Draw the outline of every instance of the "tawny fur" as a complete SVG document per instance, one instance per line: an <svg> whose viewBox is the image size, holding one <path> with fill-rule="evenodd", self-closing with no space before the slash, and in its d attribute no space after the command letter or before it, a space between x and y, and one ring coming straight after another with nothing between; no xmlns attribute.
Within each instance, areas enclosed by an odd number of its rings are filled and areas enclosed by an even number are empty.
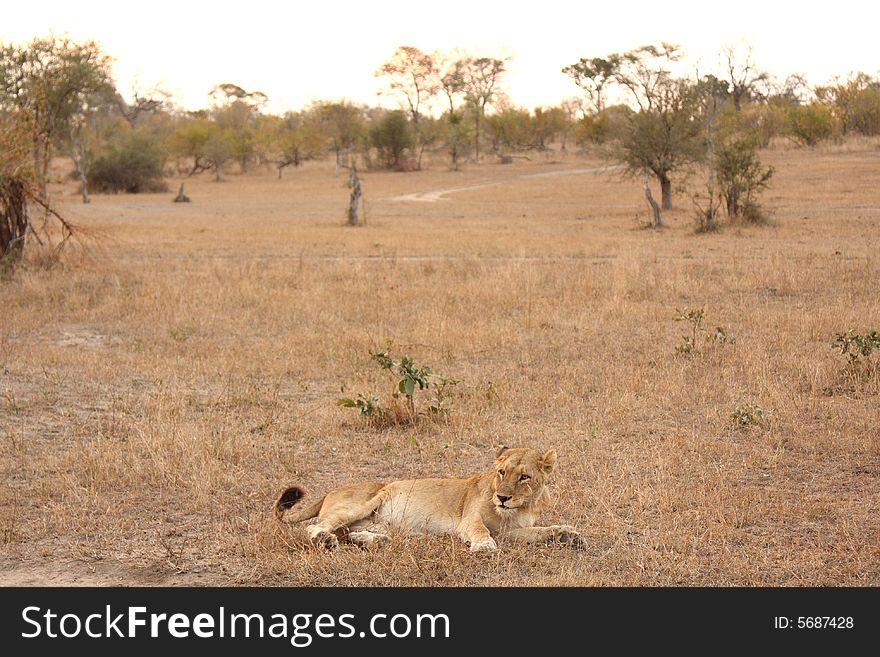
<svg viewBox="0 0 880 657"><path fill-rule="evenodd" d="M497 448L494 469L461 479L437 478L397 481L389 483L373 482L350 484L334 490L322 498L298 510L293 508L303 496L303 490L297 486L287 488L276 502L275 511L278 518L292 523L314 519L306 530L315 545L333 550L341 539L363 545L377 545L386 542L388 528L394 527L410 534L454 534L470 545L471 551L489 551L497 549L497 539L530 543L556 541L579 547L585 543L575 529L567 525L535 526L539 513L549 502L547 483L557 461L556 451L552 449L542 454L530 448Z"/></svg>

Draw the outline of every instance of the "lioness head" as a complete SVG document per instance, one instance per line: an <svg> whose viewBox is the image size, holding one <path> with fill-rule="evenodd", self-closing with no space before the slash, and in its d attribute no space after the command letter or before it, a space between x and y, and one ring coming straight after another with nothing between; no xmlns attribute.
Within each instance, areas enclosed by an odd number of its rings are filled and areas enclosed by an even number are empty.
<svg viewBox="0 0 880 657"><path fill-rule="evenodd" d="M528 448L509 448L502 446L496 449L495 473L492 483L492 501L498 514L502 516L515 510L537 505L546 498L546 483L557 461L556 451L552 449L543 454Z"/></svg>

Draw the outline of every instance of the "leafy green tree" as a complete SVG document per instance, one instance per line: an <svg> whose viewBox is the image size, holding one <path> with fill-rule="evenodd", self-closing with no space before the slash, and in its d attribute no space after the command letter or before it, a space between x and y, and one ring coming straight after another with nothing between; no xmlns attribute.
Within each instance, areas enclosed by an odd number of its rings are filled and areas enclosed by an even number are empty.
<svg viewBox="0 0 880 657"><path fill-rule="evenodd" d="M47 199L47 182L52 143L68 130L71 122L80 116L87 98L96 94L107 94L115 92L110 73L110 60L92 40L79 45L66 37L37 38L25 45L7 45L0 47L0 109L19 116L28 124L31 135L32 153L38 193L43 200Z"/></svg>
<svg viewBox="0 0 880 657"><path fill-rule="evenodd" d="M649 171L661 183L661 209L672 209L672 173L703 159L704 153L699 122L693 120L698 109L692 84L685 80L673 78L668 68L670 63L681 58L678 46L663 44L659 47L647 46L623 54L620 58L620 66L615 76L616 82L630 91L640 111L629 114L620 126L616 147L613 151L618 159L632 174L642 174L643 179ZM646 186L646 196L654 212L655 226L662 222L659 210L654 204Z"/></svg>
<svg viewBox="0 0 880 657"><path fill-rule="evenodd" d="M493 149L497 152L503 149L522 150L533 147L535 140L535 125L534 118L527 110L508 107L487 117L485 123L486 131L491 141Z"/></svg>
<svg viewBox="0 0 880 657"><path fill-rule="evenodd" d="M319 119L312 110L301 112L288 112L282 117L272 117L276 120L270 133L274 150L274 160L280 180L284 168L290 166L298 167L305 161L319 157L327 148L327 137L323 130Z"/></svg>
<svg viewBox="0 0 880 657"><path fill-rule="evenodd" d="M534 111L534 130L533 143L534 147L540 150L546 150L556 137L562 134L568 128L568 119L565 110L561 107L551 107L547 108L537 107Z"/></svg>
<svg viewBox="0 0 880 657"><path fill-rule="evenodd" d="M465 118L463 112L459 111L451 111L444 114L443 119L445 123L445 138L446 148L451 160L452 169L456 171L458 170L461 159L466 156L469 148L473 141L471 128L471 124Z"/></svg>
<svg viewBox="0 0 880 657"><path fill-rule="evenodd" d="M169 136L169 151L176 156L189 159L192 163L192 167L187 175L191 176L201 171L208 170L214 171L216 181L220 181L222 167L236 155L235 138L234 130L222 127L216 123L203 117L189 119L181 125Z"/></svg>
<svg viewBox="0 0 880 657"><path fill-rule="evenodd" d="M255 126L262 107L268 99L264 93L257 91L249 92L235 84L223 83L213 88L210 94L213 100L211 116L218 126L223 129L225 145L230 151L228 159L236 159L242 171L246 171L256 154L257 144ZM214 151L219 154L220 140L214 139Z"/></svg>

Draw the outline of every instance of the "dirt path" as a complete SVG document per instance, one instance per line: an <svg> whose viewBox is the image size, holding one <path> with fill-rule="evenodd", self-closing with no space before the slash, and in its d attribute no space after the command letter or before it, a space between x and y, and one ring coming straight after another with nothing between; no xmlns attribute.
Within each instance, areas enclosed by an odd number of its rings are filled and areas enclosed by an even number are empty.
<svg viewBox="0 0 880 657"><path fill-rule="evenodd" d="M603 172L620 169L620 164L595 167L566 169L539 173L526 174L494 181L490 181L452 188L422 192L390 197L385 200L397 201L435 202L439 200L443 200L446 195L459 192L496 186L510 184L520 180L553 177L568 175Z"/></svg>

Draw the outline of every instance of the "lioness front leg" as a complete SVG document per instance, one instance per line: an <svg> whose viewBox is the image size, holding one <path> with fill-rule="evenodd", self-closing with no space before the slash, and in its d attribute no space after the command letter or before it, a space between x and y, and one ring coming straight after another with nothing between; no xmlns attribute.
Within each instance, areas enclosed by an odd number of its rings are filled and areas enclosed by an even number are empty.
<svg viewBox="0 0 880 657"><path fill-rule="evenodd" d="M544 527L525 527L513 529L505 533L505 537L518 541L529 543L534 543L557 542L564 543L573 547L581 548L586 546L586 542L581 536L573 527L566 525L555 525Z"/></svg>
<svg viewBox="0 0 880 657"><path fill-rule="evenodd" d="M463 521L459 527L458 532L461 538L470 545L470 552L492 551L496 550L498 546L480 517L475 517Z"/></svg>

